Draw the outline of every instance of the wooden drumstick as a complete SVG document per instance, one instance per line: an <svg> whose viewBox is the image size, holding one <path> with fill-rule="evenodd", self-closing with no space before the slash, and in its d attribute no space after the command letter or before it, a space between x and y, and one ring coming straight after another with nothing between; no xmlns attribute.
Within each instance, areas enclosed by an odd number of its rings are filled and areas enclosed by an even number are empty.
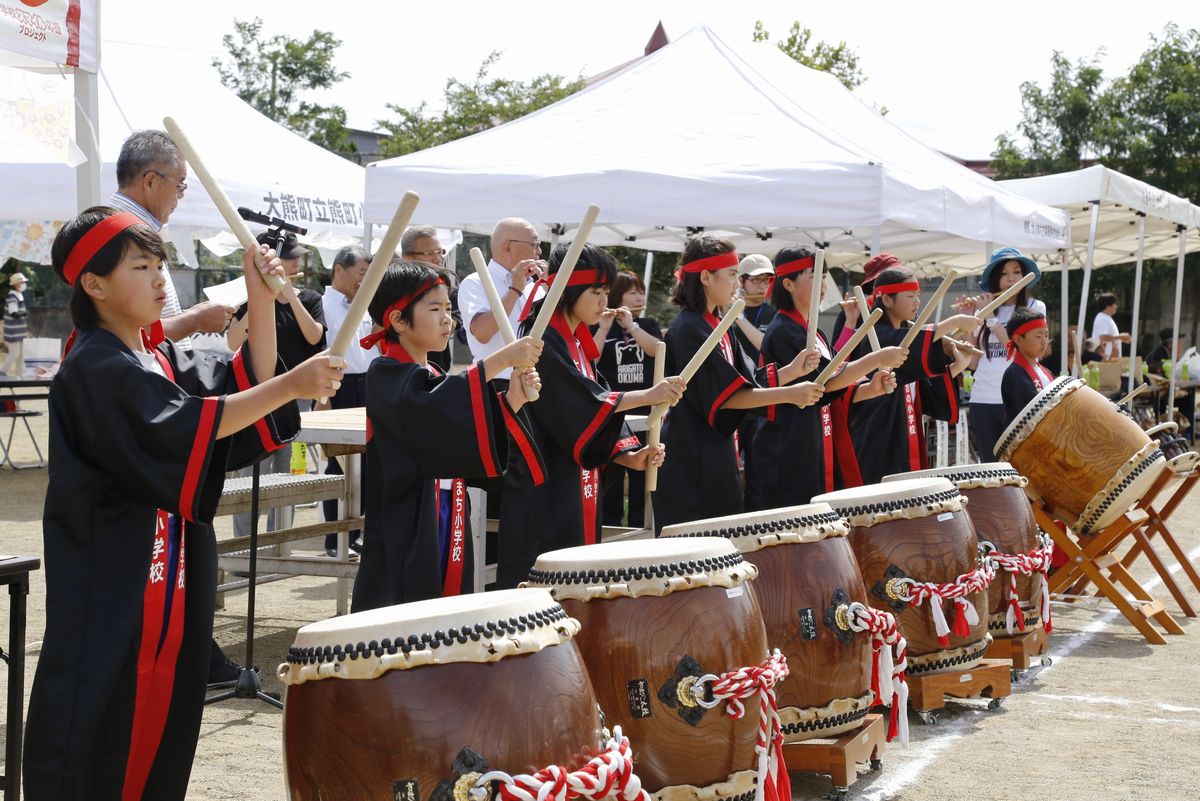
<svg viewBox="0 0 1200 801"><path fill-rule="evenodd" d="M1143 383L1134 389L1116 403L1116 406L1121 406L1131 402L1131 401L1149 388L1148 383Z"/></svg>
<svg viewBox="0 0 1200 801"><path fill-rule="evenodd" d="M865 321L870 315L870 311L867 305L865 296L861 286L855 286L854 289L855 300L860 314L860 321ZM878 337L872 326L868 333L868 339L870 343L872 351L878 351L882 349Z"/></svg>
<svg viewBox="0 0 1200 801"><path fill-rule="evenodd" d="M810 302L806 322L807 332L806 349L812 352L817 346L817 333L821 296L821 284L823 280L824 266L824 249L817 249L814 259L814 263L810 296Z"/></svg>
<svg viewBox="0 0 1200 801"><path fill-rule="evenodd" d="M954 345L955 348L968 354L975 357L981 357L984 355L983 351L977 348L973 345L969 343L948 337L942 337L943 341L947 341Z"/></svg>
<svg viewBox="0 0 1200 801"><path fill-rule="evenodd" d="M357 343L358 321L363 319L383 277L394 256L402 235L415 211L420 198L415 192L405 192L390 222L386 233L359 287L344 319L346 323L341 326L329 349L332 355L344 357L350 346ZM381 324L386 328L390 322L382 319Z"/></svg>
<svg viewBox="0 0 1200 801"><path fill-rule="evenodd" d="M480 249L473 247L470 251L470 258L485 292L500 334L507 345L516 341L516 336L513 330L509 316L505 312L502 301ZM524 386L527 401L537 401L541 394L532 386Z"/></svg>
<svg viewBox="0 0 1200 801"><path fill-rule="evenodd" d="M657 385L665 379L665 354L666 346L665 342L660 340L656 345L655 354L655 366L653 376L653 385ZM661 416L656 418L652 415L648 423L647 446L652 449L660 445L661 427ZM657 489L657 483L658 465L648 465L645 472L645 490L652 492Z"/></svg>
<svg viewBox="0 0 1200 801"><path fill-rule="evenodd" d="M1034 281L1037 276L1032 272L1026 274L1015 284L1002 292L998 295L989 303L981 309L976 312L975 316L982 321L990 315L1010 298L1015 295L1026 286Z"/></svg>
<svg viewBox="0 0 1200 801"><path fill-rule="evenodd" d="M823 386L831 379L842 364L873 328L883 314L883 308L876 308L867 319L863 321L859 328L850 339L816 378L814 382Z"/></svg>
<svg viewBox="0 0 1200 801"><path fill-rule="evenodd" d="M745 306L744 299L737 299L723 317L681 372L680 376L686 385L700 368L705 360L718 345L725 334L741 314ZM669 406L665 403L661 403L653 408L648 418L648 426L656 424L664 416Z"/></svg>
<svg viewBox="0 0 1200 801"><path fill-rule="evenodd" d="M948 290L950 286L958 277L958 271L952 269L947 274L931 298L928 304L924 307L906 334L899 346L904 349L909 348L921 329L934 313L941 300Z"/></svg>
<svg viewBox="0 0 1200 801"><path fill-rule="evenodd" d="M571 275L599 213L599 207L593 203L588 208L563 261L554 276L549 290L544 300L538 315L530 331L530 336L537 340L542 338L553 314L566 288Z"/></svg>
<svg viewBox="0 0 1200 801"><path fill-rule="evenodd" d="M262 267L261 259L258 255L259 244L245 222L237 212L228 195L209 171L186 135L172 116L162 118L165 129L195 173L219 212L244 249L255 254L255 263ZM265 274L260 271L259 273L265 283L273 292L278 293L287 285L287 281L280 276Z"/></svg>

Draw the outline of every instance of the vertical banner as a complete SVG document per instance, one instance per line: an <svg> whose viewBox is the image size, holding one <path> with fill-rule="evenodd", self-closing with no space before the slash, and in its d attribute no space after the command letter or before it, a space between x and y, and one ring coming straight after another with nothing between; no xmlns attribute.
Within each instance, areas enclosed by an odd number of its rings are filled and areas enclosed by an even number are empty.
<svg viewBox="0 0 1200 801"><path fill-rule="evenodd" d="M99 0L0 0L0 49L77 68L94 73L98 71L99 53Z"/></svg>

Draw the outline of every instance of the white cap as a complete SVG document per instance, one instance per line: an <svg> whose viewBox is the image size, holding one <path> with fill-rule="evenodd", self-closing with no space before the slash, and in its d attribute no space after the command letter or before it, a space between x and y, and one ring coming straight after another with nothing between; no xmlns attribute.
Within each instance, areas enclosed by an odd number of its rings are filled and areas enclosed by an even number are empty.
<svg viewBox="0 0 1200 801"><path fill-rule="evenodd" d="M739 266L739 276L753 276L767 274L774 275L774 267L770 259L763 255L757 254L751 254L742 259Z"/></svg>

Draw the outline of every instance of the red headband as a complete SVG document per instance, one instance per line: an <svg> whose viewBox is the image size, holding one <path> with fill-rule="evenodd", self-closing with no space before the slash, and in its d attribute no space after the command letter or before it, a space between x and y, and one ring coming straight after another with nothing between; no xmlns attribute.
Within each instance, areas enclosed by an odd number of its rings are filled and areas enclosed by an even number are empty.
<svg viewBox="0 0 1200 801"><path fill-rule="evenodd" d="M775 268L775 279L777 280L787 276L815 268L815 257L809 256L803 258L784 263Z"/></svg>
<svg viewBox="0 0 1200 801"><path fill-rule="evenodd" d="M567 281L567 286L592 286L600 284L601 272L595 268L574 269ZM556 272L536 282L527 299L518 321L523 322L529 315L536 298L538 286L550 287L560 273Z"/></svg>
<svg viewBox="0 0 1200 801"><path fill-rule="evenodd" d="M907 291L920 291L920 285L915 279L901 283L889 284L876 287L872 293L871 298L872 301L886 294L894 294Z"/></svg>
<svg viewBox="0 0 1200 801"><path fill-rule="evenodd" d="M78 241L69 254L63 269L63 275L69 285L74 286L79 276L94 256L117 235L133 225L144 224L140 218L130 212L121 212L106 218L95 225Z"/></svg>
<svg viewBox="0 0 1200 801"><path fill-rule="evenodd" d="M1035 330L1048 328L1047 320L1043 317L1028 321L1017 328L1012 334L1006 346L1007 357L1011 358L1016 349L1015 338L1020 335L1025 335Z"/></svg>
<svg viewBox="0 0 1200 801"><path fill-rule="evenodd" d="M386 309L381 318L381 330L360 339L359 343L361 348L368 350L376 346L385 336L390 327L390 318L392 313L397 311L402 312L418 298L437 285L446 283L442 277L437 277L428 280L413 292L400 298Z"/></svg>

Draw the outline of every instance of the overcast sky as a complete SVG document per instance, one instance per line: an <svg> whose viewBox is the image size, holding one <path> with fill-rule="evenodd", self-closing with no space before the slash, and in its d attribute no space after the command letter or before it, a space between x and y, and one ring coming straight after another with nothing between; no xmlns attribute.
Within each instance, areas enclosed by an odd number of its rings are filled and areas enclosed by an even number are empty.
<svg viewBox="0 0 1200 801"><path fill-rule="evenodd" d="M1020 114L1019 84L1027 79L1046 84L1052 51L1058 49L1074 60L1101 52L1106 75L1123 74L1170 21L1184 28L1200 28L1200 2L1147 0L1135 4L1023 2L992 4L955 2L863 3L751 3L666 0L662 2L512 2L508 3L359 1L346 2L205 0L186 4L144 0L110 0L102 5L104 38L154 46L179 69L208 69L212 57L224 55L221 36L232 31L234 19L262 15L266 31L304 38L315 28L330 30L343 41L336 65L352 75L329 97L345 107L352 127L375 128L376 120L388 116L385 104L439 106L447 77L470 78L492 49L505 52L493 75L525 79L544 72L589 76L639 55L659 20L673 39L697 25L707 25L728 41L750 40L756 18L777 38L782 38L795 18L813 30L815 40L844 41L857 52L868 80L856 93L866 102L889 108L890 119L930 146L964 158L988 158L997 133L1014 130Z"/></svg>

